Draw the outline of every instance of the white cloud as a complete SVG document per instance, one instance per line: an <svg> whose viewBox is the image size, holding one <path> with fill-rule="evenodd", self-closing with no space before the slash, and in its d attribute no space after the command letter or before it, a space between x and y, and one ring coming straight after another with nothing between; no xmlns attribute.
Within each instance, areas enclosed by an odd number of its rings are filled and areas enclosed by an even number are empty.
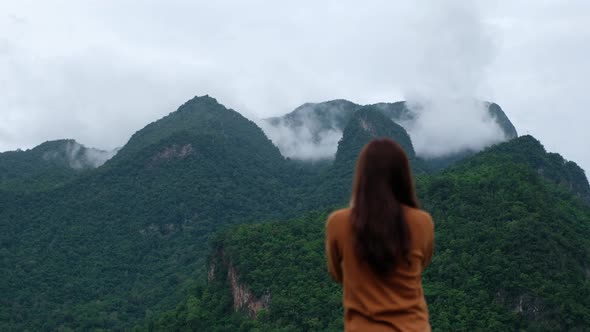
<svg viewBox="0 0 590 332"><path fill-rule="evenodd" d="M283 121L275 126L263 120L258 124L279 149L283 156L298 160L321 160L332 159L336 153L338 143L342 136L342 131L333 129L327 130L323 130L316 139L308 126L294 127L289 127Z"/></svg>
<svg viewBox="0 0 590 332"><path fill-rule="evenodd" d="M0 150L30 147L49 139L74 138L88 146L110 149L123 145L134 131L170 112L194 95L210 94L224 104L241 112L262 118L287 112L305 102L345 98L362 104L398 100L415 90L438 93L439 82L423 80L419 90L412 77L427 79L429 70L442 72L465 65L470 70L452 71L454 82L462 82L458 90L475 91L477 98L499 102L521 133L529 132L537 137L552 151L558 152L590 169L589 141L586 82L590 74L589 54L590 6L587 1L514 1L509 3L494 1L424 1L410 2L368 1L361 4L351 1L246 2L236 1L143 1L139 6L136 1L114 0L97 2L39 1L0 2ZM453 46L439 55L446 60L418 66L426 51L435 56L440 50L436 44ZM442 10L453 13L426 24L421 18ZM461 33L455 41L444 33L449 30ZM473 17L461 11L482 13ZM424 46L435 41L433 49ZM464 82L475 82L476 88ZM466 58L474 63L462 63ZM478 25L480 30L469 30Z"/></svg>
<svg viewBox="0 0 590 332"><path fill-rule="evenodd" d="M67 141L64 146L54 150L46 151L43 155L43 160L53 160L57 159L60 160L65 159L71 168L75 169L96 168L102 165L116 154L118 150L105 151L92 148L86 148L82 145L74 141Z"/></svg>
<svg viewBox="0 0 590 332"><path fill-rule="evenodd" d="M413 121L404 124L412 139L417 155L428 158L442 156L467 150L477 151L506 139L500 127L491 117L487 110L487 105L475 99L483 98L481 89L487 82L486 71L492 62L495 52L495 46L488 27L484 24L479 7L473 2L451 0L432 3L419 2L423 5L411 20L415 29L415 41L412 47L412 56L409 60L413 69L405 79L405 91L408 104L417 115Z"/></svg>
<svg viewBox="0 0 590 332"><path fill-rule="evenodd" d="M257 120L257 124L280 150L282 155L289 158L299 160L309 160L314 161L331 159L335 156L337 149L339 140L342 138L343 132L335 126L319 130L319 119L315 118L305 113L297 118L302 122L300 126L291 126L289 123L282 119L276 123L272 123L267 120Z"/></svg>

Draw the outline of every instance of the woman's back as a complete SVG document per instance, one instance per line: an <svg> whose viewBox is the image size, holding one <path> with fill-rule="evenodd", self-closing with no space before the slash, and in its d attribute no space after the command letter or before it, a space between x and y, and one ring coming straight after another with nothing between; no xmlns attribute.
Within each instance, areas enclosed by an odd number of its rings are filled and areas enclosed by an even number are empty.
<svg viewBox="0 0 590 332"><path fill-rule="evenodd" d="M343 284L343 300L345 311L345 331L430 331L428 312L421 284L421 274L432 258L434 235L434 225L429 214L421 210L403 205L404 220L408 227L409 240L408 262L402 258L387 277L379 277L366 262L359 258L355 249L355 235L351 220L351 209L342 209L331 214L326 225L326 247L328 258L328 265L330 273L335 280Z"/></svg>

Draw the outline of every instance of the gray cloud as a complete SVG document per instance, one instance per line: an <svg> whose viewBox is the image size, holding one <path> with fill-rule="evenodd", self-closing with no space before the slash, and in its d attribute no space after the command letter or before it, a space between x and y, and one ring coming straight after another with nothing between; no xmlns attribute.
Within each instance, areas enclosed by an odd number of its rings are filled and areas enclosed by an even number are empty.
<svg viewBox="0 0 590 332"><path fill-rule="evenodd" d="M486 104L475 99L481 94L480 87L486 84L486 70L493 60L495 49L492 38L481 17L480 8L473 2L450 0L421 7L412 20L416 28L412 56L409 60L412 69L405 78L406 85L404 89L408 103L416 115L415 119L403 124L411 136L417 155L424 157L438 157L467 150L478 151L485 147L502 141L506 139L501 129L488 113Z"/></svg>
<svg viewBox="0 0 590 332"><path fill-rule="evenodd" d="M81 169L89 167L92 168L96 168L103 165L107 161L113 157L118 151L116 150L107 151L91 148L86 148L80 144L75 142L68 142L66 146L66 156L68 159L70 167L77 169Z"/></svg>
<svg viewBox="0 0 590 332"><path fill-rule="evenodd" d="M79 170L81 169L96 168L103 165L107 161L113 157L118 151L118 149L107 151L91 148L87 148L80 144L74 141L68 141L65 146L61 149L50 151L46 151L43 155L43 160L65 160L71 168Z"/></svg>
<svg viewBox="0 0 590 332"><path fill-rule="evenodd" d="M65 160L71 168L79 170L80 169L96 168L101 166L115 155L118 151L117 149L109 151L107 151L91 148L87 148L80 144L74 141L68 141L64 146L52 151L46 151L43 155L43 160Z"/></svg>
<svg viewBox="0 0 590 332"><path fill-rule="evenodd" d="M275 125L272 125L265 121L258 122L258 124L266 134L280 150L283 156L299 160L319 160L332 159L336 153L339 140L342 138L342 131L334 129L322 131L316 139L309 127L314 127L313 123L299 127L290 127L282 122Z"/></svg>
<svg viewBox="0 0 590 332"><path fill-rule="evenodd" d="M274 122L267 119L256 119L257 124L280 150L283 156L298 160L309 160L314 161L331 159L335 156L339 141L342 137L343 133L341 128L335 123L329 124L323 124L326 120L318 119L315 113L309 112L314 106L302 106L299 110L297 118L298 125L293 125L283 118L279 119ZM337 112L341 110L336 107L328 112Z"/></svg>
<svg viewBox="0 0 590 332"><path fill-rule="evenodd" d="M585 0L560 2L516 1L454 1L442 6L436 1L403 2L367 1L361 6L354 1L292 3L221 1L212 2L144 1L140 7L133 1L111 1L92 3L53 1L0 3L0 119L0 150L30 147L49 139L74 138L86 145L109 149L123 145L133 132L173 110L194 95L210 94L223 103L250 117L266 117L285 113L305 102L345 98L363 104L398 100L440 91L438 81L424 81L429 74L462 67L461 61L469 60L460 74L452 70L450 79L459 82L463 97L473 92L476 98L499 102L521 133L535 134L551 151L559 152L590 170L589 140L586 83L590 73L590 26L587 22L590 6ZM451 46L440 57L457 61L426 62L435 67L421 66L425 52L438 53L440 48L429 49L432 41ZM460 31L460 38L454 41L445 39L446 30ZM434 16L432 12L441 10L451 14ZM439 17L428 24L423 17Z"/></svg>

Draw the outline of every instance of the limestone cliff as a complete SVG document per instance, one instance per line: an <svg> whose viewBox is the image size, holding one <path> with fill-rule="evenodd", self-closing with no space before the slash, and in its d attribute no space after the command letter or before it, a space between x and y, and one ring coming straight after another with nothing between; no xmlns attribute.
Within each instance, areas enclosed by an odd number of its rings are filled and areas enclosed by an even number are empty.
<svg viewBox="0 0 590 332"><path fill-rule="evenodd" d="M211 282L215 278L226 276L227 283L231 290L234 311L243 311L251 318L255 318L260 310L269 308L271 297L270 293L265 294L260 297L255 296L254 294L247 285L240 281L239 274L229 258L227 258L223 251L219 251L218 256L219 260L210 264L208 270L208 281ZM221 270L227 270L227 274L217 273ZM224 266L218 266L218 264L222 264Z"/></svg>

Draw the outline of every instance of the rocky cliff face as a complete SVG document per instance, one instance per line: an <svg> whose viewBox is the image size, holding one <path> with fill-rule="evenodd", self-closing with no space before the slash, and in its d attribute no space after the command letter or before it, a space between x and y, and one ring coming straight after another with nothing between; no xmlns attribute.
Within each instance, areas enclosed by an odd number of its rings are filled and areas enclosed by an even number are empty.
<svg viewBox="0 0 590 332"><path fill-rule="evenodd" d="M231 290L233 301L233 305L234 311L243 311L251 318L256 318L256 317L260 310L269 308L271 297L270 293L265 294L260 297L255 296L248 286L240 281L239 274L229 259L227 259L222 250L219 255L221 259L218 263L211 263L208 269L208 281L211 282L214 278L221 277L220 273L217 272L222 269L216 264L223 264L223 270L227 269L226 280Z"/></svg>
<svg viewBox="0 0 590 332"><path fill-rule="evenodd" d="M266 294L259 298L258 298L250 291L248 287L239 281L238 274L234 267L229 263L227 276L229 284L230 284L232 293L234 307L234 311L245 310L251 318L255 318L260 310L268 308L270 301L270 294Z"/></svg>

